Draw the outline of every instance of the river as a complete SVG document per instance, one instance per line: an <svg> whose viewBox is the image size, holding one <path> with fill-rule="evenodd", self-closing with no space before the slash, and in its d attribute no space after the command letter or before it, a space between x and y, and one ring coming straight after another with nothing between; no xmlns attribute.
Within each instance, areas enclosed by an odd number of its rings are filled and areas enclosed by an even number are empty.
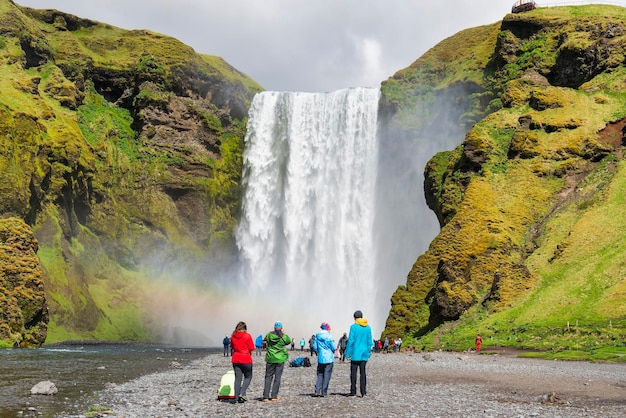
<svg viewBox="0 0 626 418"><path fill-rule="evenodd" d="M176 362L183 366L191 361L221 350L217 348L188 348L154 345L120 343L70 342L37 349L0 349L0 418L28 417L29 416L58 417L84 414L91 405L97 404L96 392L105 388L108 383L117 384L131 380L145 374L166 370L172 367L172 362ZM54 382L59 392L54 396L31 395L30 389L39 382L48 380Z"/></svg>

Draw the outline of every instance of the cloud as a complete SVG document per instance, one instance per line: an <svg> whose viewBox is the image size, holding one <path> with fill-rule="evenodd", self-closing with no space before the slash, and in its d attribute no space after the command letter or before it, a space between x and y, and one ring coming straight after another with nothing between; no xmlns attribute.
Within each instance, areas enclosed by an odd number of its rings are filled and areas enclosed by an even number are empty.
<svg viewBox="0 0 626 418"><path fill-rule="evenodd" d="M174 37L191 46L198 52L222 57L238 69L246 73L267 89L285 91L330 91L352 86L375 86L411 63L435 44L461 30L498 21L510 10L510 5L499 0L472 1L444 0L425 2L418 0L231 0L100 0L96 2L80 0L16 0L23 6L55 9L129 29L147 29Z"/></svg>

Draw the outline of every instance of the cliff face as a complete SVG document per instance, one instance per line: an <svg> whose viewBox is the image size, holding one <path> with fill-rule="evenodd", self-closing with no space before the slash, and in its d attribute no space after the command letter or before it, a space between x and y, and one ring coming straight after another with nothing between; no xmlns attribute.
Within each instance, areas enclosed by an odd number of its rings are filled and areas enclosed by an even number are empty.
<svg viewBox="0 0 626 418"><path fill-rule="evenodd" d="M174 39L147 31L128 31L56 11L21 8L10 1L0 0L0 216L22 218L33 230L39 242L39 251L50 312L50 341L69 338L140 339L152 338L158 327L152 327L144 306L146 274L166 272L173 264L198 263L207 258L217 260L212 267L217 269L229 262L232 246L232 232L238 213L241 156L247 109L252 96L262 88L218 57L203 56ZM1 336L9 344L19 344L19 338ZM47 316L38 316L44 329Z"/></svg>
<svg viewBox="0 0 626 418"><path fill-rule="evenodd" d="M48 312L41 270L37 256L38 244L30 228L22 220L15 218L0 219L0 287L4 290L0 296L0 341L11 342L10 346L32 347L41 345L45 340L47 334Z"/></svg>
<svg viewBox="0 0 626 418"><path fill-rule="evenodd" d="M626 103L624 79L626 72L626 8L609 6L539 8L531 12L506 16L501 23L464 31L442 42L413 64L383 84L383 113L386 126L423 142L437 139L437 131L463 133L455 150L434 155L425 170L427 202L440 220L441 231L427 251L417 259L404 285L394 293L384 335L391 337L403 336L419 347L469 348L477 331L491 343L541 348L577 348L615 346L615 340L623 340L626 311L624 260L626 223L624 217L626 166L624 159Z"/></svg>

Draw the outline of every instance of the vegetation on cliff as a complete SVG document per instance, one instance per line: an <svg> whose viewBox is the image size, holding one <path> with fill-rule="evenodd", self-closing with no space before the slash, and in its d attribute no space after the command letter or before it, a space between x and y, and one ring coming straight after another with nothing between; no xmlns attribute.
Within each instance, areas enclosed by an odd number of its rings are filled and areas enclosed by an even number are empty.
<svg viewBox="0 0 626 418"><path fill-rule="evenodd" d="M425 169L425 189L428 203L440 221L441 231L427 251L417 259L404 285L394 293L384 336L403 336L407 344L420 348L471 349L476 332L480 332L486 344L521 347L542 350L581 352L600 358L614 358L626 352L626 276L624 268L626 245L625 199L626 163L624 157L626 114L626 88L623 82L626 71L626 8L614 6L588 6L539 8L531 12L506 16L501 23L466 30L444 41L383 84L383 122L418 141L436 140L436 127L449 133L444 124L465 127L465 138L456 149L435 155Z"/></svg>
<svg viewBox="0 0 626 418"><path fill-rule="evenodd" d="M203 56L173 38L143 30L129 31L56 11L23 8L8 0L0 0L0 216L23 219L36 234L50 315L48 343L64 339L122 339L143 340L155 337L159 329L146 311L147 277L166 273L174 265L201 263L211 257L215 269L228 263L233 244L232 231L239 211L241 162L247 108L252 97L262 87L218 57ZM8 345L19 345L27 337L1 334L0 338ZM30 343L40 345L46 335Z"/></svg>
<svg viewBox="0 0 626 418"><path fill-rule="evenodd" d="M29 347L38 345L46 338L48 313L41 270L37 254L38 244L31 229L22 220L15 218L0 219L0 286L2 290L0 297L0 348L7 346Z"/></svg>

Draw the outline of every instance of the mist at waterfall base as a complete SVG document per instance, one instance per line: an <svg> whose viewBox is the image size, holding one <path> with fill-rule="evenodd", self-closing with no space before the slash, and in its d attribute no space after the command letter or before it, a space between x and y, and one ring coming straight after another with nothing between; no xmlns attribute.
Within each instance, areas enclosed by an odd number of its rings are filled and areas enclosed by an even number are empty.
<svg viewBox="0 0 626 418"><path fill-rule="evenodd" d="M216 279L215 274L180 272L180 277L159 288L161 293L153 295L159 306L159 321L167 326L166 341L187 345L220 345L223 336L231 333L238 321L245 321L253 337L271 331L275 321L280 320L286 333L297 341L318 332L321 321L330 323L334 337L339 338L353 324L353 312L360 309L371 324L375 340L382 333L390 308L390 298L398 285L404 285L412 265L440 230L437 219L426 205L423 190L423 170L428 160L437 152L453 148L462 140L455 132L433 134L438 140L423 142L409 137L381 131L377 120L380 91L372 88L352 88L328 93L263 92L256 95L250 108L244 156L242 217L236 231L239 264ZM213 276L210 280L186 280L184 276L202 277Z"/></svg>

